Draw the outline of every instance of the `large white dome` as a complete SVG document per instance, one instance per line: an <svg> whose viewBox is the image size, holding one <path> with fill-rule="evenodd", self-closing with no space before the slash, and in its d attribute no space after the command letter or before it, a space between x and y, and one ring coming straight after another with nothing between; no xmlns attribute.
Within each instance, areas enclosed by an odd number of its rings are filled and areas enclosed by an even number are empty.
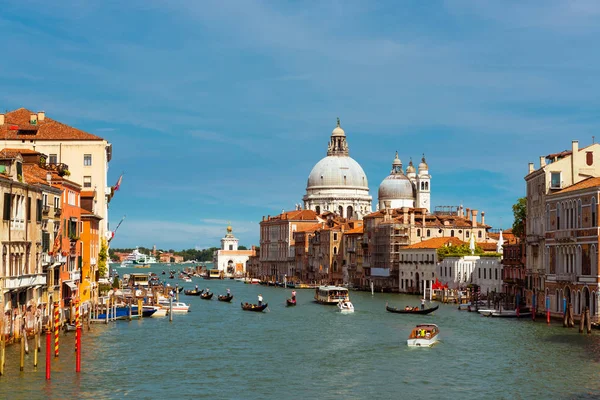
<svg viewBox="0 0 600 400"><path fill-rule="evenodd" d="M327 156L319 161L313 168L308 178L307 189L340 187L345 188L363 188L368 190L368 183L366 175L361 167L355 160L348 156Z"/></svg>
<svg viewBox="0 0 600 400"><path fill-rule="evenodd" d="M390 175L383 180L379 186L378 195L379 201L386 200L408 199L412 200L417 196L414 192L413 186L409 179L404 174L398 174L394 175Z"/></svg>

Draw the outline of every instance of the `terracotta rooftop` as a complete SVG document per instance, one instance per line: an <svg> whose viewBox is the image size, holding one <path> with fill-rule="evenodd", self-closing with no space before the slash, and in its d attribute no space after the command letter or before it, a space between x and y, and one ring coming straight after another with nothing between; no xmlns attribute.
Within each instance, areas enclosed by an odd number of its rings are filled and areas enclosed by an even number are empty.
<svg viewBox="0 0 600 400"><path fill-rule="evenodd" d="M20 108L12 111L5 114L5 123L0 126L0 137L12 140L19 139L34 140L105 140L102 138L46 117L42 121L38 120L34 126L30 122L31 115L38 114L24 108Z"/></svg>
<svg viewBox="0 0 600 400"><path fill-rule="evenodd" d="M317 215L315 211L311 210L296 210L284 212L280 215L272 216L266 221L279 220L292 220L299 221L297 220L306 221L317 220Z"/></svg>
<svg viewBox="0 0 600 400"><path fill-rule="evenodd" d="M439 238L434 238L405 247L405 249L436 249L447 245L458 246L466 243L455 237L441 237Z"/></svg>
<svg viewBox="0 0 600 400"><path fill-rule="evenodd" d="M561 194L578 190L590 188L595 187L600 187L600 177L591 177L584 180L552 194L552 195Z"/></svg>
<svg viewBox="0 0 600 400"><path fill-rule="evenodd" d="M364 227L362 226L358 226L358 227L345 231L344 234L360 234L364 233Z"/></svg>
<svg viewBox="0 0 600 400"><path fill-rule="evenodd" d="M316 224L306 227L301 228L296 230L295 232L313 232L317 230L321 229L322 225L321 223L316 223Z"/></svg>

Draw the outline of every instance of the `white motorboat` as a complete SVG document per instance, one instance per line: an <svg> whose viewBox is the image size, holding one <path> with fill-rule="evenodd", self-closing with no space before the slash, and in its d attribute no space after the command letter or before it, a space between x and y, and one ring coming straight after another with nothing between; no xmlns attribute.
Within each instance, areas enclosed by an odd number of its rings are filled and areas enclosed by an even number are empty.
<svg viewBox="0 0 600 400"><path fill-rule="evenodd" d="M143 306L143 310L150 310L152 309L156 311L150 316L153 317L163 317L167 315L167 310L168 309L157 306Z"/></svg>
<svg viewBox="0 0 600 400"><path fill-rule="evenodd" d="M354 308L353 304L349 301L339 301L337 305L338 308L340 313L352 313L354 312Z"/></svg>
<svg viewBox="0 0 600 400"><path fill-rule="evenodd" d="M190 306L185 303L181 302L172 302L172 307L173 313L185 313L189 312L189 310ZM160 301L159 303L160 307L164 308L168 314L170 307L170 306L169 302Z"/></svg>
<svg viewBox="0 0 600 400"><path fill-rule="evenodd" d="M480 309L479 308L478 313L484 316L491 316L492 313L497 312L499 311L495 309Z"/></svg>
<svg viewBox="0 0 600 400"><path fill-rule="evenodd" d="M531 317L532 313L529 310L517 312L517 310L502 310L500 311L495 311L491 313L491 317L510 318L516 318Z"/></svg>
<svg viewBox="0 0 600 400"><path fill-rule="evenodd" d="M410 335L407 341L407 345L411 347L430 347L437 343L438 339L439 329L437 325L433 324L419 324L412 330Z"/></svg>

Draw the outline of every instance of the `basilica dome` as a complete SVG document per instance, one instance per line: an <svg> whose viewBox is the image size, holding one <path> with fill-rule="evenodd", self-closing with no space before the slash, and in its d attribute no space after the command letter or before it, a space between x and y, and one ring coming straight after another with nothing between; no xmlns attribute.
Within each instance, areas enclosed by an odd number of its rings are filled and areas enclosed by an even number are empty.
<svg viewBox="0 0 600 400"><path fill-rule="evenodd" d="M379 186L378 195L378 200L386 200L407 199L414 200L415 196L413 186L409 179L404 175L397 174L399 175L390 175L383 180Z"/></svg>
<svg viewBox="0 0 600 400"><path fill-rule="evenodd" d="M348 156L327 156L319 161L313 168L308 178L307 189L319 187L325 187L329 188L336 187L356 187L368 189L368 183L366 175L361 166L355 160Z"/></svg>

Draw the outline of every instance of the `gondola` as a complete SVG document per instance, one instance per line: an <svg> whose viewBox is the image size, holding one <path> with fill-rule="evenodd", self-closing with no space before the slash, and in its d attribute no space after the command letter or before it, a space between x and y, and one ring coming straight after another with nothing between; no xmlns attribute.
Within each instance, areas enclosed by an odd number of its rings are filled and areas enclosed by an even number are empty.
<svg viewBox="0 0 600 400"><path fill-rule="evenodd" d="M411 309L411 310L398 309L394 307L389 307L386 303L386 310L393 313L408 314L428 314L438 309L440 305L430 308L424 309L420 309L420 308L416 310Z"/></svg>
<svg viewBox="0 0 600 400"><path fill-rule="evenodd" d="M199 290L193 289L195 290L184 290L184 294L190 296L200 296L203 292L203 290Z"/></svg>
<svg viewBox="0 0 600 400"><path fill-rule="evenodd" d="M286 298L287 306L296 306L296 300L294 299L287 299Z"/></svg>
<svg viewBox="0 0 600 400"><path fill-rule="evenodd" d="M218 298L219 301L228 302L229 302L233 299L233 295L229 294L227 295L219 295Z"/></svg>
<svg viewBox="0 0 600 400"><path fill-rule="evenodd" d="M208 300L212 299L213 295L213 293L209 292L205 292L207 293L203 293L200 295L202 299Z"/></svg>
<svg viewBox="0 0 600 400"><path fill-rule="evenodd" d="M260 306L253 304L249 304L245 305L244 303L241 303L241 306L243 310L248 311L261 312L268 307L268 304L266 303Z"/></svg>

